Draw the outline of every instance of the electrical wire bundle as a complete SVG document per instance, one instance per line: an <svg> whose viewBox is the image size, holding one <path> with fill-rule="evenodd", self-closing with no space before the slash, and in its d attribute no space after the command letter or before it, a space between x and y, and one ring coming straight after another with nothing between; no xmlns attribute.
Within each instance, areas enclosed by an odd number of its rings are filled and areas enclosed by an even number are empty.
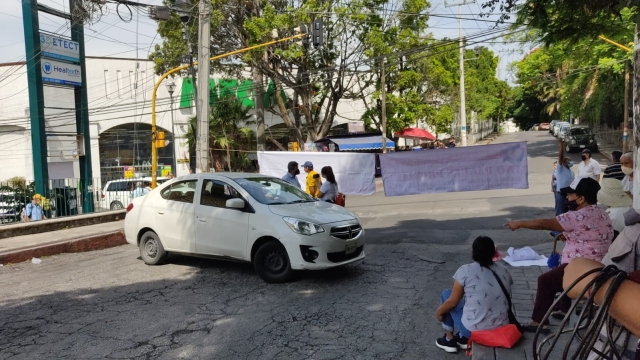
<svg viewBox="0 0 640 360"><path fill-rule="evenodd" d="M558 330L545 338L538 344L541 326L535 334L533 344L533 357L537 360L546 360L552 358L551 354L561 335L571 333L571 336L565 346L563 352L562 359L586 360L591 358L595 355L603 359L623 359L623 354L627 347L631 333L613 319L609 314L610 305L619 287L627 277L627 273L612 265L603 268L593 269L580 276L558 297L546 314L541 324L546 324L553 310L562 297L567 295L580 281L593 274L598 273L596 277L587 284L576 299L583 299L585 294L589 294L584 303L584 308L580 311L576 311L580 301L574 301L570 309L560 325ZM606 285L609 280L612 280L606 292L603 303L599 306L594 301L595 295ZM578 317L574 327L565 329L573 313ZM548 347L543 353L543 347L550 342ZM606 335L606 339L602 339L601 334ZM569 354L573 348L574 354ZM621 336L624 336L620 345Z"/></svg>

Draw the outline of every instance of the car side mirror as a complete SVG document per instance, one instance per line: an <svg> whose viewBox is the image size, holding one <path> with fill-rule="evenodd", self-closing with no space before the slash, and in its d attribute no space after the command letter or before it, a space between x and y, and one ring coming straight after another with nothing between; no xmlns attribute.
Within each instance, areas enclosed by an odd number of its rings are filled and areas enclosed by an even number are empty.
<svg viewBox="0 0 640 360"><path fill-rule="evenodd" d="M244 200L235 198L237 199L231 199L227 200L225 205L227 209L228 208L233 209L238 209L240 210L245 208L245 204Z"/></svg>

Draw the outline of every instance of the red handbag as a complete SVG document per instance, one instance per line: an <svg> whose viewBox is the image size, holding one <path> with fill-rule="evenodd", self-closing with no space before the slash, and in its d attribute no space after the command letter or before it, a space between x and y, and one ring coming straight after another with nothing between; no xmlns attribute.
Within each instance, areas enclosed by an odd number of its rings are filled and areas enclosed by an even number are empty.
<svg viewBox="0 0 640 360"><path fill-rule="evenodd" d="M337 193L336 197L335 198L335 204L340 206L345 207L346 205L346 195L345 195L341 193Z"/></svg>
<svg viewBox="0 0 640 360"><path fill-rule="evenodd" d="M470 344L475 343L486 346L493 347L511 348L518 342L522 335L515 324L507 324L507 325L491 330L473 331L469 340Z"/></svg>

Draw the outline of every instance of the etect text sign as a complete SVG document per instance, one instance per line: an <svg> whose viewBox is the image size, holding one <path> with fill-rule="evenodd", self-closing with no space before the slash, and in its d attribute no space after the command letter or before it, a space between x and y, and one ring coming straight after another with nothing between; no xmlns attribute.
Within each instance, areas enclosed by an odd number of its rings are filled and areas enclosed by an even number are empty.
<svg viewBox="0 0 640 360"><path fill-rule="evenodd" d="M41 33L40 35L41 49L41 53L43 57L73 62L79 62L79 43L74 41Z"/></svg>
<svg viewBox="0 0 640 360"><path fill-rule="evenodd" d="M77 65L60 62L46 59L41 59L42 77L43 82L47 83L65 85L82 86L81 73L81 67Z"/></svg>

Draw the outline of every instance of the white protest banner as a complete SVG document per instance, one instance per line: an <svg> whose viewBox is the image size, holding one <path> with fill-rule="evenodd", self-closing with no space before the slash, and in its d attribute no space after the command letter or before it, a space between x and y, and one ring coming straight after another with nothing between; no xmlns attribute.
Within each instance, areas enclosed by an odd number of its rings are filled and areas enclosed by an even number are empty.
<svg viewBox="0 0 640 360"><path fill-rule="evenodd" d="M307 161L311 161L314 166L314 170L320 173L323 166L331 166L335 175L338 186L340 192L349 195L370 195L375 193L375 154L351 153L323 152L287 152L273 151L271 152L258 152L258 161L261 174L282 178L287 172L287 166L290 161L296 161L300 166L301 174L297 177L304 191L305 188L306 174L301 166Z"/></svg>
<svg viewBox="0 0 640 360"><path fill-rule="evenodd" d="M450 192L457 192L512 188L521 189L528 189L528 174L527 147L525 142L512 143L443 149L414 152L404 152L385 154L380 154L380 162L385 194L387 196L398 196Z"/></svg>

